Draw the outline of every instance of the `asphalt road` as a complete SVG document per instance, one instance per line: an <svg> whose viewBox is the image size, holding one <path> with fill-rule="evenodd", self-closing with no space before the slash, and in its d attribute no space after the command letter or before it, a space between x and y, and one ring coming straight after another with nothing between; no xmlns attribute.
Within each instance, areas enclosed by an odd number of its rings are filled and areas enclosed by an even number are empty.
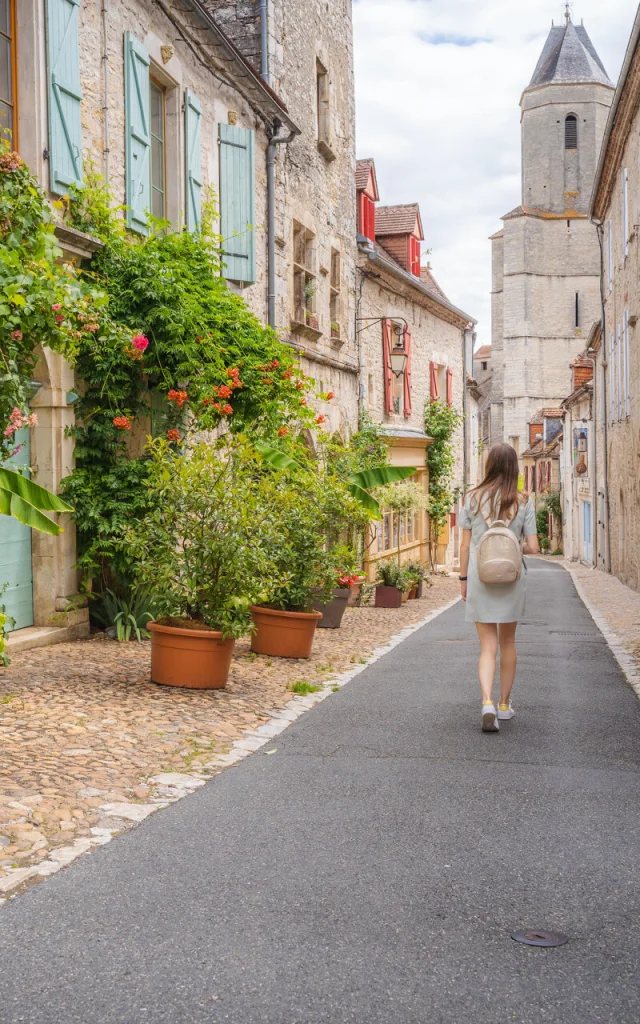
<svg viewBox="0 0 640 1024"><path fill-rule="evenodd" d="M302 718L276 740L277 754L257 753L176 804L0 909L0 1021L36 1024L335 1024L495 1024L539 1022L635 1024L640 1018L638 973L639 923L638 759L640 724L638 703L562 568L536 561L529 578L527 618L521 629L515 718L497 734L481 734L474 629L464 623L461 604L443 614ZM571 941L560 949L541 949L515 944L509 933L527 927L563 931Z"/></svg>

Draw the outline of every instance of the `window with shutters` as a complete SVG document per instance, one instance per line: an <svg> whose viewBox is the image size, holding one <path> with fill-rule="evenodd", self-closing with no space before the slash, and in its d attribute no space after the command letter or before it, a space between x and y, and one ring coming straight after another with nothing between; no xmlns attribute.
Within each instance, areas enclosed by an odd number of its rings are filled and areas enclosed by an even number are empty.
<svg viewBox="0 0 640 1024"><path fill-rule="evenodd" d="M578 145L577 133L578 129L577 117L571 113L565 120L565 149L569 150L573 150L577 149Z"/></svg>
<svg viewBox="0 0 640 1024"><path fill-rule="evenodd" d="M341 296L342 274L342 264L340 252L332 247L331 252L330 287L330 321L331 337L334 342L339 342L341 339Z"/></svg>
<svg viewBox="0 0 640 1024"><path fill-rule="evenodd" d="M315 235L300 223L294 221L293 232L294 306L293 319L296 323L318 330L318 318L316 310L316 254Z"/></svg>
<svg viewBox="0 0 640 1024"><path fill-rule="evenodd" d="M419 278L421 269L420 256L420 242L416 236L412 235L408 238L409 252L409 264L410 272L415 276Z"/></svg>
<svg viewBox="0 0 640 1024"><path fill-rule="evenodd" d="M15 20L16 16L15 7L15 0L0 0L0 130L11 133L11 144L14 149L18 149L16 105L16 79L17 75L16 58Z"/></svg>
<svg viewBox="0 0 640 1024"><path fill-rule="evenodd" d="M144 235L148 233L147 214L150 208L150 150L151 146L150 125L150 115L149 56L144 46L130 32L125 37L126 174L127 227Z"/></svg>
<svg viewBox="0 0 640 1024"><path fill-rule="evenodd" d="M79 0L48 0L46 5L47 15L47 52L50 190L58 194L65 194L71 184L82 184L82 141L80 107L82 96L80 81L78 24Z"/></svg>
<svg viewBox="0 0 640 1024"><path fill-rule="evenodd" d="M359 227L359 233L371 241L375 241L375 201L363 191L359 193L358 213Z"/></svg>
<svg viewBox="0 0 640 1024"><path fill-rule="evenodd" d="M255 184L254 156L255 134L253 130L222 123L219 128L220 170L220 219L222 240L223 274L229 280L245 285L255 282L256 272L254 218Z"/></svg>
<svg viewBox="0 0 640 1024"><path fill-rule="evenodd" d="M150 127L151 149L150 171L151 175L150 185L151 189L151 212L154 217L161 219L166 217L166 176L165 133L166 118L165 89L151 78L149 82L150 102Z"/></svg>
<svg viewBox="0 0 640 1024"><path fill-rule="evenodd" d="M202 189L201 146L201 132L202 110L197 96L189 90L185 92L185 178L186 194L185 198L186 218L186 226L189 231L198 231L201 225L201 197Z"/></svg>

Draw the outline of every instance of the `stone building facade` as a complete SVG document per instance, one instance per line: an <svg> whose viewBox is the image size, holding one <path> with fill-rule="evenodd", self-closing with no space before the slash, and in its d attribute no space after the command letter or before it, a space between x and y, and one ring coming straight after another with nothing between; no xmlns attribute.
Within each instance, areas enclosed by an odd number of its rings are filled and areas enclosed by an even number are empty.
<svg viewBox="0 0 640 1024"><path fill-rule="evenodd" d="M640 10L635 21L608 121L596 176L590 215L601 235L603 246L602 273L604 316L594 333L588 355L595 357L593 416L596 427L596 478L592 500L592 518L594 561L598 566L611 571L627 585L640 591L640 371L640 112Z"/></svg>
<svg viewBox="0 0 640 1024"><path fill-rule="evenodd" d="M563 550L567 558L592 566L596 564L596 554L594 542L595 533L593 492L596 481L597 460L595 456L596 434L593 413L593 360L583 355L575 359L572 369L572 393L563 401L564 417L562 450L560 462L563 518Z"/></svg>
<svg viewBox="0 0 640 1024"><path fill-rule="evenodd" d="M588 213L595 168L614 89L584 27L573 24L568 14L564 25L552 27L532 79L522 96L522 204L503 217L503 229L492 237L493 263L492 304L492 372L491 439L509 441L521 456L527 442L527 424L541 407L558 406L570 390L570 364L583 347L600 307L598 238Z"/></svg>
<svg viewBox="0 0 640 1024"><path fill-rule="evenodd" d="M417 480L427 490L426 451L429 441L424 429L425 404L431 397L442 399L462 412L468 400L464 383L472 365L474 319L453 305L436 282L430 268L420 265L421 219L417 204L379 207L374 163L371 159L358 161L356 181L358 205L358 296L356 317L360 370L360 406L374 421L383 424L391 443L392 463L417 467ZM418 557L428 562L428 520L423 512L414 523L395 524L389 515L379 526L370 552L372 564L396 550L399 530L403 558ZM437 561L451 566L457 556L456 507L451 510L451 526L442 537ZM465 480L465 431L461 425L454 438L456 457L454 485L462 489L469 481L468 472ZM392 367L392 352L403 347L407 355L402 374L396 375Z"/></svg>
<svg viewBox="0 0 640 1024"><path fill-rule="evenodd" d="M318 381L318 391L334 390L337 400L321 407L330 428L347 433L357 425L357 351L355 341L355 289L354 118L351 4L341 0L255 4L193 0L45 0L8 0L10 34L2 57L16 72L0 98L17 150L53 198L62 195L73 181L81 183L90 164L107 179L116 203L126 205L128 228L145 233L148 211L165 218L177 229L197 227L211 188L217 196L225 264L224 276L260 318L273 323L279 334L299 352L304 370ZM16 547L5 523L0 523L0 577L19 575L23 626L37 632L24 642L43 642L88 630L88 613L78 598L73 523L59 539L29 534L22 538L20 567L6 565ZM38 390L32 404L40 419L27 440L35 480L54 490L73 467L73 446L65 431L73 424L73 374L64 361L44 348L38 367ZM98 243L61 223L56 231L66 259L89 258ZM273 217L269 215L269 164L273 167ZM233 40L222 30L217 17L224 21ZM11 612L12 587L4 599Z"/></svg>
<svg viewBox="0 0 640 1024"><path fill-rule="evenodd" d="M355 116L351 0L271 0L259 6L254 0L203 0L249 63L258 70L260 49L260 11L266 11L267 59L263 71L301 133L287 145L278 146L275 229L276 249L275 326L281 336L300 353L303 370L317 380L320 391L333 390L337 400L321 410L327 417L327 427L347 435L357 427L358 401L358 368L355 328L356 215L353 188L355 165Z"/></svg>

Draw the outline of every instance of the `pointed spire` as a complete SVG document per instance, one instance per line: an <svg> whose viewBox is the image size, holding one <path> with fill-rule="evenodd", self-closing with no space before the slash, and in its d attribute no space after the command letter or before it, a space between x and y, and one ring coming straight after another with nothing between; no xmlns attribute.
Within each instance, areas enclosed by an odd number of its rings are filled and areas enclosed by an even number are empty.
<svg viewBox="0 0 640 1024"><path fill-rule="evenodd" d="M568 0L565 4L565 12L564 10L565 23L568 25L571 21L571 9L572 5Z"/></svg>
<svg viewBox="0 0 640 1024"><path fill-rule="evenodd" d="M571 4L565 3L565 25L552 27L528 88L551 84L597 83L614 87L583 25L576 26L571 19Z"/></svg>

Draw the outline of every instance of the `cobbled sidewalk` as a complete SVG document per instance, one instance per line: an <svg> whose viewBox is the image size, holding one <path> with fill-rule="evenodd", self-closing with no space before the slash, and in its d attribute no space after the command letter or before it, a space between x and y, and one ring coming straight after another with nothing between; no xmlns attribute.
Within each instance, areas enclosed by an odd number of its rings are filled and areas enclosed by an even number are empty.
<svg viewBox="0 0 640 1024"><path fill-rule="evenodd" d="M9 668L0 668L0 903L137 822L222 769L220 761L236 742L272 720L294 696L289 687L299 681L322 684L366 661L377 647L459 596L458 577L437 576L423 598L391 611L367 607L348 609L341 630L318 630L310 661L263 658L251 653L248 640L238 642L226 691L196 691L163 688L150 683L150 642L121 644L102 637L18 653Z"/></svg>
<svg viewBox="0 0 640 1024"><path fill-rule="evenodd" d="M566 567L578 583L595 612L601 617L609 634L607 638L615 649L616 645L631 659L631 664L624 666L628 673L635 668L637 680L631 680L640 698L640 593L626 586L616 577L578 563L564 560L560 563Z"/></svg>

